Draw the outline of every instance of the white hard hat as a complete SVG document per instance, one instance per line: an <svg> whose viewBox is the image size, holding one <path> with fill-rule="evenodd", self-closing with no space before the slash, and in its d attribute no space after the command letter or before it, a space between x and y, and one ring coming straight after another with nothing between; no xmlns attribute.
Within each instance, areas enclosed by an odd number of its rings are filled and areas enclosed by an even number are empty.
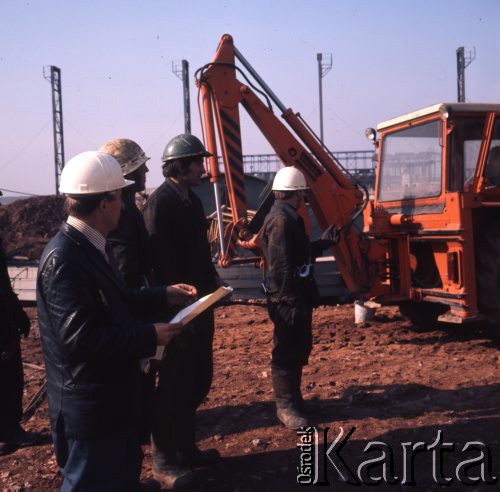
<svg viewBox="0 0 500 492"><path fill-rule="evenodd" d="M306 182L305 178L302 172L296 168L292 166L288 166L283 168L278 171L274 179L272 187L272 191L292 191L305 190L309 189Z"/></svg>
<svg viewBox="0 0 500 492"><path fill-rule="evenodd" d="M71 195L82 195L102 193L117 190L125 187L135 182L123 178L121 166L115 158L109 154L98 151L88 151L76 155L66 163L62 171L60 181L59 192Z"/></svg>

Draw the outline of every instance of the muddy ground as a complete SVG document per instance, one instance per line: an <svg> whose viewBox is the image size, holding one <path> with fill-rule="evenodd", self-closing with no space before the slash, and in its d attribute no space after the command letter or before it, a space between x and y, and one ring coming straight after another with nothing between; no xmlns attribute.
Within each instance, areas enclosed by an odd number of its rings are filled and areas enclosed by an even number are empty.
<svg viewBox="0 0 500 492"><path fill-rule="evenodd" d="M399 484L382 483L376 490L438 490L437 480L454 479L450 490L498 490L500 483L490 485L481 480L474 486L467 487L459 482L455 471L465 471L467 476L491 481L491 475L500 477L500 341L488 329L450 328L418 331L400 316L396 308L379 308L375 321L354 326L352 306L321 306L314 313L314 346L310 361L304 372L304 396L317 403L316 422L321 429L329 428L326 449L320 439L318 481L325 484L325 473L331 490L357 490L355 485L342 481L331 462L324 465L324 451L332 444L342 428L345 435L353 431L339 453L353 476L339 462L332 451L333 460L348 481L359 480L357 469L366 460L380 457L383 449L394 465L393 475L399 477ZM199 490L222 491L286 491L303 489L296 481L301 454L303 462L308 458L307 447L298 448L298 434L279 425L274 414L269 365L269 357L272 341L272 329L264 304L230 304L216 309L215 372L212 390L198 413L198 443L201 448L217 447L224 459L216 469L205 471L205 483ZM51 444L21 450L0 459L0 487L4 490L56 490L61 482ZM36 310L28 308L33 324L32 336L23 342L26 382L25 400L27 403L43 382L43 362L37 333ZM48 431L47 407L45 402L25 425L28 430ZM151 459L149 447L145 447L143 478L151 477ZM410 443L416 448L434 445L434 451L415 453L411 461ZM372 479L383 474L380 463L367 472ZM363 451L370 441L379 441L378 450ZM468 469L464 460L476 458L476 462ZM406 478L403 485L405 453L406 448ZM391 466L387 466L386 478L390 479ZM433 460L437 466L433 478Z"/></svg>

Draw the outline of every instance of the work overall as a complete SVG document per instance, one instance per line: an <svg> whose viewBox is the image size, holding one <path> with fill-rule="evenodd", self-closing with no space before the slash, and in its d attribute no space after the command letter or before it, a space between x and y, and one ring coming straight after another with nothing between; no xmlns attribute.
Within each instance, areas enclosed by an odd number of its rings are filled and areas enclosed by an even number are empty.
<svg viewBox="0 0 500 492"><path fill-rule="evenodd" d="M299 409L302 401L300 386L303 366L307 364L312 345L312 311L317 302L318 292L312 273L309 239L305 231L303 220L295 210L287 204L278 201L273 206L265 221L262 239L263 252L266 260L265 283L269 316L274 325L273 346L271 368L277 408L285 408Z"/></svg>

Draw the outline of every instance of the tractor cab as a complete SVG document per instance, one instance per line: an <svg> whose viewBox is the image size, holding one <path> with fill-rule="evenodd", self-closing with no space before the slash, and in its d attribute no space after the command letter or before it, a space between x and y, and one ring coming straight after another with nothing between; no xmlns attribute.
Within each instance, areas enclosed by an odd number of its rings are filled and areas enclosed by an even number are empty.
<svg viewBox="0 0 500 492"><path fill-rule="evenodd" d="M386 280L379 285L380 298L399 298L403 310L413 321L426 310L439 320L457 323L485 318L500 323L500 286L500 206L500 104L441 103L380 123L377 128L380 136L377 142L379 156L375 194L366 231L376 239L389 238Z"/></svg>
<svg viewBox="0 0 500 492"><path fill-rule="evenodd" d="M409 200L438 199L448 192L470 192L492 194L500 193L500 104L441 103L380 123L377 128L380 133L380 156L376 196L377 202L387 204Z"/></svg>

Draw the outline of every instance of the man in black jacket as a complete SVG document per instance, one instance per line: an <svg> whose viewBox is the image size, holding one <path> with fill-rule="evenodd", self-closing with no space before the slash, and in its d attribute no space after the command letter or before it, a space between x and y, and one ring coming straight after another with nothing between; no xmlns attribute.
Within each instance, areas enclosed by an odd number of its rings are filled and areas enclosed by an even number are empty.
<svg viewBox="0 0 500 492"><path fill-rule="evenodd" d="M261 244L265 260L265 283L267 294L269 315L274 324L274 342L271 365L272 379L278 419L288 428L295 429L308 425L307 419L303 414L303 400L301 392L302 367L307 364L312 346L312 311L318 301L318 291L313 276L312 265L315 259L321 252L336 243L338 232L331 227L326 230L321 239L310 243L301 217L298 213L305 192L308 188L303 174L295 167L285 167L276 174L272 188L276 200L264 222Z"/></svg>
<svg viewBox="0 0 500 492"><path fill-rule="evenodd" d="M22 402L24 381L20 342L20 335L28 337L30 329L30 321L23 309L20 302L12 288L8 273L6 257L2 244L2 238L0 238L0 393L2 402L0 404L0 456L10 453L20 447L35 444L40 437L38 433L25 431L20 425L23 412Z"/></svg>
<svg viewBox="0 0 500 492"><path fill-rule="evenodd" d="M146 174L149 170L146 164L149 158L137 143L129 139L112 139L100 147L99 151L112 155L120 164L124 178L134 183L122 190L123 208L120 217L118 227L109 233L107 237L108 254L112 255L114 263L122 278L127 288L139 288L152 286L152 275L151 256L149 244L149 236L144 223L144 219L136 204L136 193L144 191L146 183ZM153 397L156 375L156 370L150 370L142 376L143 431L142 444L150 444L150 438L153 403ZM157 319L166 313L147 313L145 320Z"/></svg>
<svg viewBox="0 0 500 492"><path fill-rule="evenodd" d="M166 288L127 290L110 265L105 248L105 236L117 226L122 206L120 190L131 183L123 179L119 163L107 153L91 151L77 155L66 164L61 175L60 191L66 194L66 210L69 216L57 235L49 242L41 258L37 282L37 302L42 344L47 374L47 390L51 425L57 460L64 478L62 490L125 491L138 490L142 456L139 440L141 427L140 416L140 379L139 360L154 355L157 345L167 345L181 330L180 324L154 323L137 324L136 316L151 310L157 311L167 305ZM186 299L193 294L189 287L185 293Z"/></svg>
<svg viewBox="0 0 500 492"><path fill-rule="evenodd" d="M152 281L151 274L151 259L149 247L149 236L144 224L144 219L135 202L136 193L144 191L146 182L146 174L149 170L146 164L149 159L137 143L129 139L113 139L101 146L99 151L112 155L120 164L124 178L133 182L133 184L123 189L122 194L123 207L120 217L118 227L107 236L107 243L112 253L116 265L127 288L139 288L150 285Z"/></svg>
<svg viewBox="0 0 500 492"><path fill-rule="evenodd" d="M143 212L150 239L154 281L156 285L167 283L186 282L195 286L201 297L223 284L212 262L207 235L208 225L201 201L190 188L199 185L204 171L203 158L210 155L197 137L186 134L175 137L167 144L162 158L165 181L150 197ZM213 366L212 345L214 329L214 311L210 310L195 319L192 323L167 349L164 360L158 369L159 379L154 410L152 439L153 445L153 475L166 487L190 486L196 484L197 476L191 470L196 467L212 464L219 459L219 453L214 449L201 452L195 445L195 411L208 393L211 385Z"/></svg>

